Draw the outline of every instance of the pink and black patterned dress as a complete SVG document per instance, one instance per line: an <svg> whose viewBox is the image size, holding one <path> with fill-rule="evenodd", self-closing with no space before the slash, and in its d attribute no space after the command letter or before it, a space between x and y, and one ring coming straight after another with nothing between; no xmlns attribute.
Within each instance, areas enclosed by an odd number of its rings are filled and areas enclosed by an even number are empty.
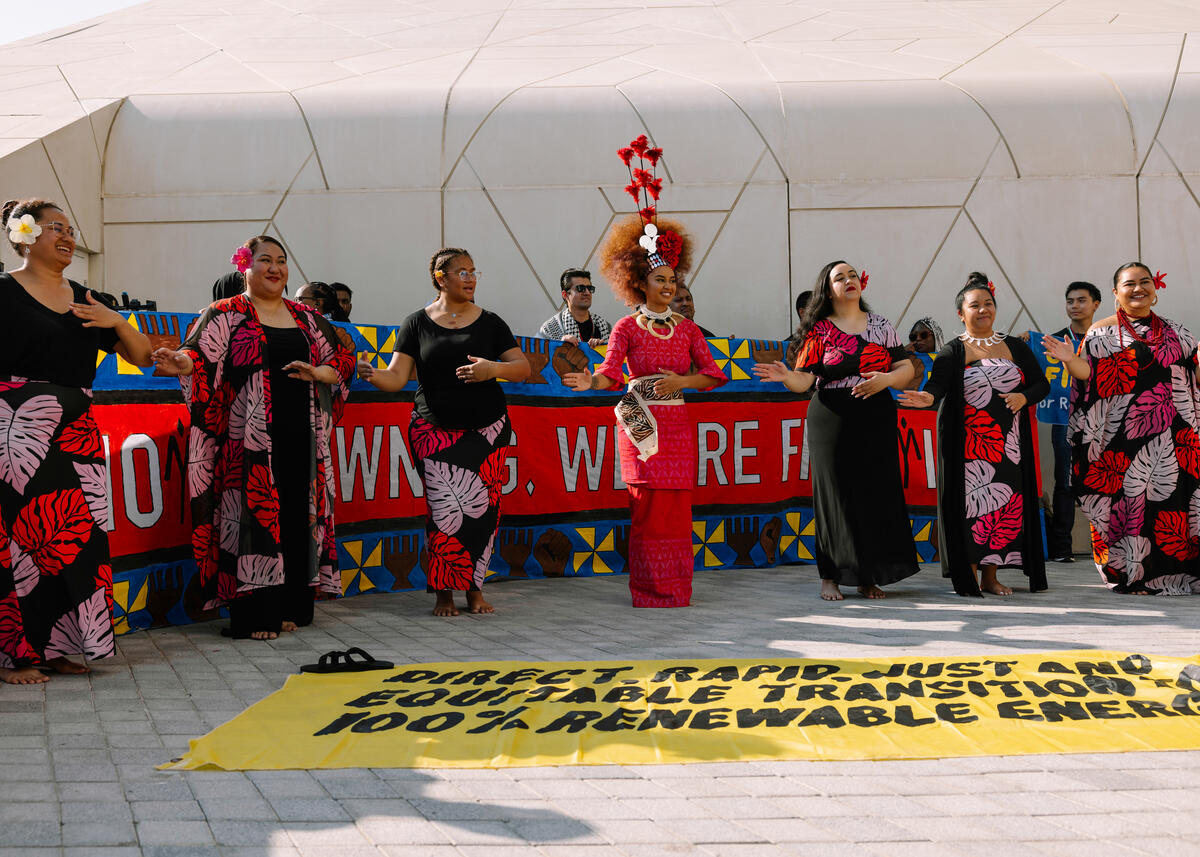
<svg viewBox="0 0 1200 857"><path fill-rule="evenodd" d="M896 404L886 389L864 399L850 394L868 372L891 372L894 362L908 358L891 323L881 316L870 312L863 334L847 334L829 319L818 320L804 339L794 368L817 375L817 392L810 401L806 431L810 451L815 525L815 557L821 579L864 588L890 584L917 573L918 563L901 478Z"/></svg>
<svg viewBox="0 0 1200 857"><path fill-rule="evenodd" d="M1200 594L1200 398L1196 379L1197 341L1187 329L1171 320L1129 319L1132 332L1117 324L1091 330L1082 342L1082 354L1092 368L1088 382L1076 382L1076 396L1068 428L1074 455L1073 490L1091 524L1094 561L1107 586L1117 592L1175 595Z"/></svg>
<svg viewBox="0 0 1200 857"><path fill-rule="evenodd" d="M988 358L965 365L963 378L964 414L965 524L968 532L967 555L972 564L1022 568L1023 482L1021 424L1002 398L1003 394L1020 391L1025 385L1020 368L1010 359Z"/></svg>
<svg viewBox="0 0 1200 857"><path fill-rule="evenodd" d="M248 296L240 295L214 303L201 314L181 350L193 359L193 374L179 378L191 418L188 451L188 479L193 529L192 540L205 610L224 605L264 588L284 585L287 548L299 541L303 570L302 590L312 602L310 585L330 594L341 594L334 529L334 471L330 450L330 438L353 377L356 355L324 318L302 304L284 300L299 330L299 350L313 366L331 365L341 381L331 389L321 384L305 384L301 392L301 421L274 424L272 375L278 380L278 361L273 361L268 336ZM280 430L300 436L304 459L285 461L274 460ZM305 474L299 493L285 490L281 509L280 467ZM299 535L288 539L296 515L301 516ZM290 519L281 532L281 513Z"/></svg>

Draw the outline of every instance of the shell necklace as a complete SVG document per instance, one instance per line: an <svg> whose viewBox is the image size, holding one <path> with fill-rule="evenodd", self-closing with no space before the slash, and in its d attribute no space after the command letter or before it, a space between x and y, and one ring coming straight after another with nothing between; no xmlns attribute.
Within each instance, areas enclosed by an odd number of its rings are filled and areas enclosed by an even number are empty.
<svg viewBox="0 0 1200 857"><path fill-rule="evenodd" d="M986 348L1003 343L1006 335L993 331L988 337L974 337L964 331L958 338L962 341L971 343L981 348Z"/></svg>
<svg viewBox="0 0 1200 857"><path fill-rule="evenodd" d="M669 308L661 312L652 311L645 304L637 306L636 321L639 327L648 332L654 337L666 340L673 336L678 320L673 311ZM659 332L660 325L667 328L665 333Z"/></svg>

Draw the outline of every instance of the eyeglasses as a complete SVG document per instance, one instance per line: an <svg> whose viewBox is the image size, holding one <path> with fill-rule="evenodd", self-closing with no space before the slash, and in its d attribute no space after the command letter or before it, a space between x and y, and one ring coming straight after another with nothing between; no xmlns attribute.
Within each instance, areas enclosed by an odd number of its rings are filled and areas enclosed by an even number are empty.
<svg viewBox="0 0 1200 857"><path fill-rule="evenodd" d="M478 280L481 276L483 272L477 271L460 270L453 272L448 272L449 276L453 276L462 281L471 280L471 279Z"/></svg>
<svg viewBox="0 0 1200 857"><path fill-rule="evenodd" d="M592 285L577 284L573 288L574 291L578 293L593 293L596 291L596 287Z"/></svg>
<svg viewBox="0 0 1200 857"><path fill-rule="evenodd" d="M65 226L57 222L47 222L40 225L53 231L59 235L67 235L73 238L76 238L76 231L74 227L70 226Z"/></svg>

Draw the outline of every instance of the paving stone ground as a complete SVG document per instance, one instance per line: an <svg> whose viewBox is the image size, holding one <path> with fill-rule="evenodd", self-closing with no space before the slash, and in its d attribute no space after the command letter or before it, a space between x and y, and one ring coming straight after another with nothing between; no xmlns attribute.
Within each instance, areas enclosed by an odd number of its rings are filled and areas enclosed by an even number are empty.
<svg viewBox="0 0 1200 857"><path fill-rule="evenodd" d="M1091 565L1050 565L1050 592L970 601L954 597L933 566L890 589L891 598L875 603L849 593L844 603L821 602L814 566L699 573L692 609L664 611L631 609L623 576L510 582L487 587L496 615L445 620L430 616L432 597L422 593L365 596L318 604L316 625L270 643L222 639L217 622L119 637L117 657L97 665L89 677L60 677L34 688L0 687L0 857L380 857L653 857L657 855L838 857L988 855L1018 856L1200 855L1200 752L1011 756L880 762L779 762L436 771L396 769L246 772L159 772L154 766L182 753L189 740L230 719L325 651L356 646L398 662L513 659L546 660L954 655L1096 648L1176 655L1196 654L1200 598L1143 598L1113 595L1101 586Z"/></svg>

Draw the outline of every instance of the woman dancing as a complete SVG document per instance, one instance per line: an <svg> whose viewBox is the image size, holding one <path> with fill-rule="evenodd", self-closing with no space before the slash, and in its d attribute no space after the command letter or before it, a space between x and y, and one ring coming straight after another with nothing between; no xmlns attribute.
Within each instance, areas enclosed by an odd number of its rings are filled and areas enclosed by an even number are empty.
<svg viewBox="0 0 1200 857"><path fill-rule="evenodd" d="M363 360L358 363L358 375L382 391L397 392L407 383L415 367L419 383L408 431L409 446L422 476L427 506L427 591L436 594L434 616L458 616L453 591L465 591L470 614L494 613L482 591L500 519L500 504L511 428L499 379L518 382L530 376L530 366L504 319L474 303L480 275L468 250L444 247L431 257L430 275L437 297L432 304L410 315L398 329L395 350L387 369L378 369Z"/></svg>
<svg viewBox="0 0 1200 857"><path fill-rule="evenodd" d="M1117 313L1094 324L1080 344L1078 356L1065 339L1046 338L1046 352L1062 361L1076 381L1068 434L1073 449L1074 475L1071 486L1091 524L1094 561L1107 587L1118 593L1179 595L1200 593L1200 534L1195 523L1200 510L1200 392L1197 382L1197 341L1183 325L1153 313L1165 275L1151 275L1149 268L1138 261L1119 266L1112 280Z"/></svg>
<svg viewBox="0 0 1200 857"><path fill-rule="evenodd" d="M940 350L923 391L906 391L899 396L901 404L922 409L941 403L937 421L938 447L939 546L943 576L951 578L957 594L979 596L984 592L1000 596L1012 595L1012 589L996 579L999 567L1021 568L1027 576L1031 593L1047 589L1030 408L1047 395L1050 387L1031 350L1019 337L993 332L996 307L993 285L984 274L972 272L954 300L965 330Z"/></svg>
<svg viewBox="0 0 1200 857"><path fill-rule="evenodd" d="M86 660L113 656L115 645L112 624L112 579L107 532L109 502L104 451L90 405L98 351L115 352L138 366L151 364L149 339L96 298L96 293L64 277L76 248L75 231L64 211L54 203L36 198L5 202L0 219L23 265L10 273L0 273L0 294L6 311L0 317L0 417L3 421L4 462L0 467L0 681L19 685L47 682L44 670L66 675L87 673L89 667L68 657L80 653Z"/></svg>
<svg viewBox="0 0 1200 857"><path fill-rule="evenodd" d="M659 217L647 197L640 213L615 224L601 248L601 269L619 300L637 309L614 324L605 358L594 375L587 371L565 374L562 381L576 391L609 389L626 383L622 365L628 363L630 382L616 409L622 477L630 496L631 524L628 552L629 584L634 607L681 607L690 605L694 562L691 502L697 459L695 429L682 398L684 389L706 389L726 383L727 378L716 365L699 326L670 309L677 287L677 276L691 269L691 240L680 224ZM618 153L628 167L633 155L655 167L662 150L649 148L644 134ZM657 200L661 181L642 168L627 189L637 199L637 190Z"/></svg>
<svg viewBox="0 0 1200 857"><path fill-rule="evenodd" d="M809 403L807 434L809 441L818 571L822 581L821 598L830 601L842 600L840 585L854 585L866 598L885 598L881 587L917 573L918 561L901 481L896 405L887 388L902 389L915 373L891 323L869 310L861 295L865 285L855 268L840 259L823 266L794 338L801 343L794 372L781 362L754 365L759 380L783 383L790 390L801 394L816 384L817 392Z"/></svg>

